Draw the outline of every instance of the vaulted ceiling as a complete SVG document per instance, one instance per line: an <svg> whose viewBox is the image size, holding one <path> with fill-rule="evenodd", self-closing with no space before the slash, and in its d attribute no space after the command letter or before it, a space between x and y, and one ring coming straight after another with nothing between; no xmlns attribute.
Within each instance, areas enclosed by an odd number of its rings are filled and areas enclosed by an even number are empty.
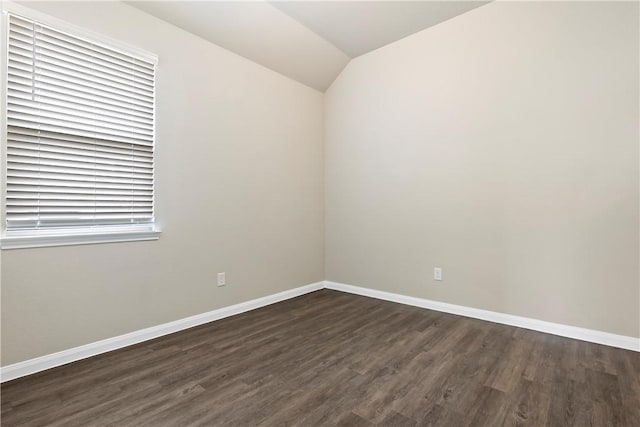
<svg viewBox="0 0 640 427"><path fill-rule="evenodd" d="M127 1L133 6L260 64L320 91L325 91L351 59L434 25L487 3L486 1L449 1L204 1Z"/></svg>

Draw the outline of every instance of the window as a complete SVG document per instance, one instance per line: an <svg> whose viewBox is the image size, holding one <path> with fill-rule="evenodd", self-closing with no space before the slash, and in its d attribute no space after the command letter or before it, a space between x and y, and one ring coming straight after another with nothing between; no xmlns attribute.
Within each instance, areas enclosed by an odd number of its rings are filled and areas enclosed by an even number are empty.
<svg viewBox="0 0 640 427"><path fill-rule="evenodd" d="M8 14L8 54L6 74L6 137L3 248L101 242L106 241L156 239L158 234L154 229L154 169L155 61L135 56L13 14Z"/></svg>

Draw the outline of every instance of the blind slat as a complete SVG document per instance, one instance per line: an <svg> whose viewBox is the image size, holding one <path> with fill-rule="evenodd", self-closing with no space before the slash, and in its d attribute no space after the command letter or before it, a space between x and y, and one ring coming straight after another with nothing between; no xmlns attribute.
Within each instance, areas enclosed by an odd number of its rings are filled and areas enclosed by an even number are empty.
<svg viewBox="0 0 640 427"><path fill-rule="evenodd" d="M151 125L147 119L137 117L128 112L124 113L116 111L99 108L94 105L86 104L88 105L79 104L53 98L48 98L43 96L15 97L9 95L6 101L10 104L25 106L32 106L37 105L40 109L64 112L70 116L76 116L86 114L88 109L94 114L99 115L101 120L123 124L144 129L151 129Z"/></svg>
<svg viewBox="0 0 640 427"><path fill-rule="evenodd" d="M31 107L13 103L9 103L10 114L8 114L8 119L12 119L24 121L36 121L39 123L62 126L69 128L78 128L84 131L91 131L105 135L111 134L121 136L138 136L150 139L153 135L153 130L150 126L146 129L112 121L105 117L92 118L92 112L87 112L85 117L81 117L59 110L53 110L45 108Z"/></svg>
<svg viewBox="0 0 640 427"><path fill-rule="evenodd" d="M85 41L72 36L68 36L62 33L47 27L36 25L35 30L35 36L39 46L45 47L50 46L52 51L58 52L61 51L67 52L82 60L90 60L95 61L103 67L121 67L127 70L131 69L143 74L153 75L154 67L151 63L137 59L127 54L121 54L114 50L104 49L91 42Z"/></svg>
<svg viewBox="0 0 640 427"><path fill-rule="evenodd" d="M145 150L148 146L144 145L124 144L124 146L115 146L99 144L95 144L83 141L69 141L52 138L48 135L38 136L23 135L14 133L11 144L12 146L19 147L23 144L27 145L42 144L60 147L63 149L70 148L85 151L93 151L104 152L106 156L110 153L124 155L128 157L134 156L139 157L152 158L152 152Z"/></svg>
<svg viewBox="0 0 640 427"><path fill-rule="evenodd" d="M109 202L123 201L121 202L136 201L147 202L152 201L152 196L148 195L128 195L124 196L116 195L94 195L74 194L72 195L64 193L46 193L39 195L37 199L33 199L31 195L25 193L15 192L11 193L8 193L7 198L15 201L16 205L26 201L34 201L41 203L52 202L50 203L61 202L82 203L86 201Z"/></svg>
<svg viewBox="0 0 640 427"><path fill-rule="evenodd" d="M17 117L8 115L7 120L8 127L31 127L39 129L42 132L48 132L62 134L69 133L67 134L91 138L91 137L103 140L113 140L124 143L142 144L152 145L152 138L136 134L127 135L115 130L108 132L102 132L92 131L84 126L81 130L78 126L74 127L68 123L64 122L54 123L50 120L44 118L34 124L29 118Z"/></svg>
<svg viewBox="0 0 640 427"><path fill-rule="evenodd" d="M58 66L72 69L81 70L88 73L92 73L93 76L100 77L106 80L113 80L119 82L127 82L134 81L142 86L153 87L154 83L153 76L149 76L141 74L128 72L110 68L96 69L92 63L87 61L80 61L75 58L59 53L50 52L45 50L38 51L38 60L42 67L53 66Z"/></svg>
<svg viewBox="0 0 640 427"><path fill-rule="evenodd" d="M105 77L109 75L99 75L92 70L78 65L73 66L67 65L52 64L45 61L38 61L38 67L36 72L46 76L55 76L53 77L63 76L68 80L75 79L84 84L99 85L101 88L127 94L131 92L138 95L147 97L152 96L153 86L150 84L134 78L133 79Z"/></svg>
<svg viewBox="0 0 640 427"><path fill-rule="evenodd" d="M127 143L115 141L110 141L100 140L84 137L77 135L68 135L51 132L43 132L39 129L33 129L18 127L10 127L8 133L16 138L23 138L32 137L37 138L42 141L47 140L54 140L63 145L67 143L73 143L94 144L99 147L129 149L132 147L136 150L152 153L153 147L147 144L142 144L132 145L131 143Z"/></svg>
<svg viewBox="0 0 640 427"><path fill-rule="evenodd" d="M146 173L152 173L153 171L151 167L146 168L142 167L138 167L111 165L106 165L95 163L80 163L69 161L49 159L42 159L40 160L36 157L12 157L10 164L37 167L39 166L43 168L48 167L54 167L63 169L67 169L70 171L85 171L90 170L103 171Z"/></svg>

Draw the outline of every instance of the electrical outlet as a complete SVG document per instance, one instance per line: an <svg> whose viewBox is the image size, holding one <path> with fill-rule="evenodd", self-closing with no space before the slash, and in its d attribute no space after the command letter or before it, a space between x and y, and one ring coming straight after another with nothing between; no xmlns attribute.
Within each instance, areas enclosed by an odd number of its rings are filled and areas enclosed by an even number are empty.
<svg viewBox="0 0 640 427"><path fill-rule="evenodd" d="M434 267L433 272L433 279L437 281L442 281L442 268L438 267Z"/></svg>
<svg viewBox="0 0 640 427"><path fill-rule="evenodd" d="M218 287L225 286L226 282L225 272L222 272L217 274L217 285Z"/></svg>

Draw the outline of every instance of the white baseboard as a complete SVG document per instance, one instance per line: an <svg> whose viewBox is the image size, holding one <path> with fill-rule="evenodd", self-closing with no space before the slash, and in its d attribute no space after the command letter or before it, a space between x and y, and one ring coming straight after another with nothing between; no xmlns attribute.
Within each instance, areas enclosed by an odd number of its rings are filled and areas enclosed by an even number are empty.
<svg viewBox="0 0 640 427"><path fill-rule="evenodd" d="M551 334L614 347L640 352L640 338L631 337L544 321L463 306L446 303L366 288L328 281L324 281L325 288L408 305L464 316Z"/></svg>
<svg viewBox="0 0 640 427"><path fill-rule="evenodd" d="M360 287L328 281L324 281L304 286L245 302L167 323L77 347L6 366L0 368L0 382L8 381L58 366L118 349L193 327L262 307L325 288L379 299L503 324L610 346L640 352L640 338L619 335L577 327L468 307Z"/></svg>
<svg viewBox="0 0 640 427"><path fill-rule="evenodd" d="M312 284L289 290L193 316L114 337L47 355L5 366L0 368L0 382L4 382L82 359L125 347L203 324L252 310L325 288L323 281Z"/></svg>

